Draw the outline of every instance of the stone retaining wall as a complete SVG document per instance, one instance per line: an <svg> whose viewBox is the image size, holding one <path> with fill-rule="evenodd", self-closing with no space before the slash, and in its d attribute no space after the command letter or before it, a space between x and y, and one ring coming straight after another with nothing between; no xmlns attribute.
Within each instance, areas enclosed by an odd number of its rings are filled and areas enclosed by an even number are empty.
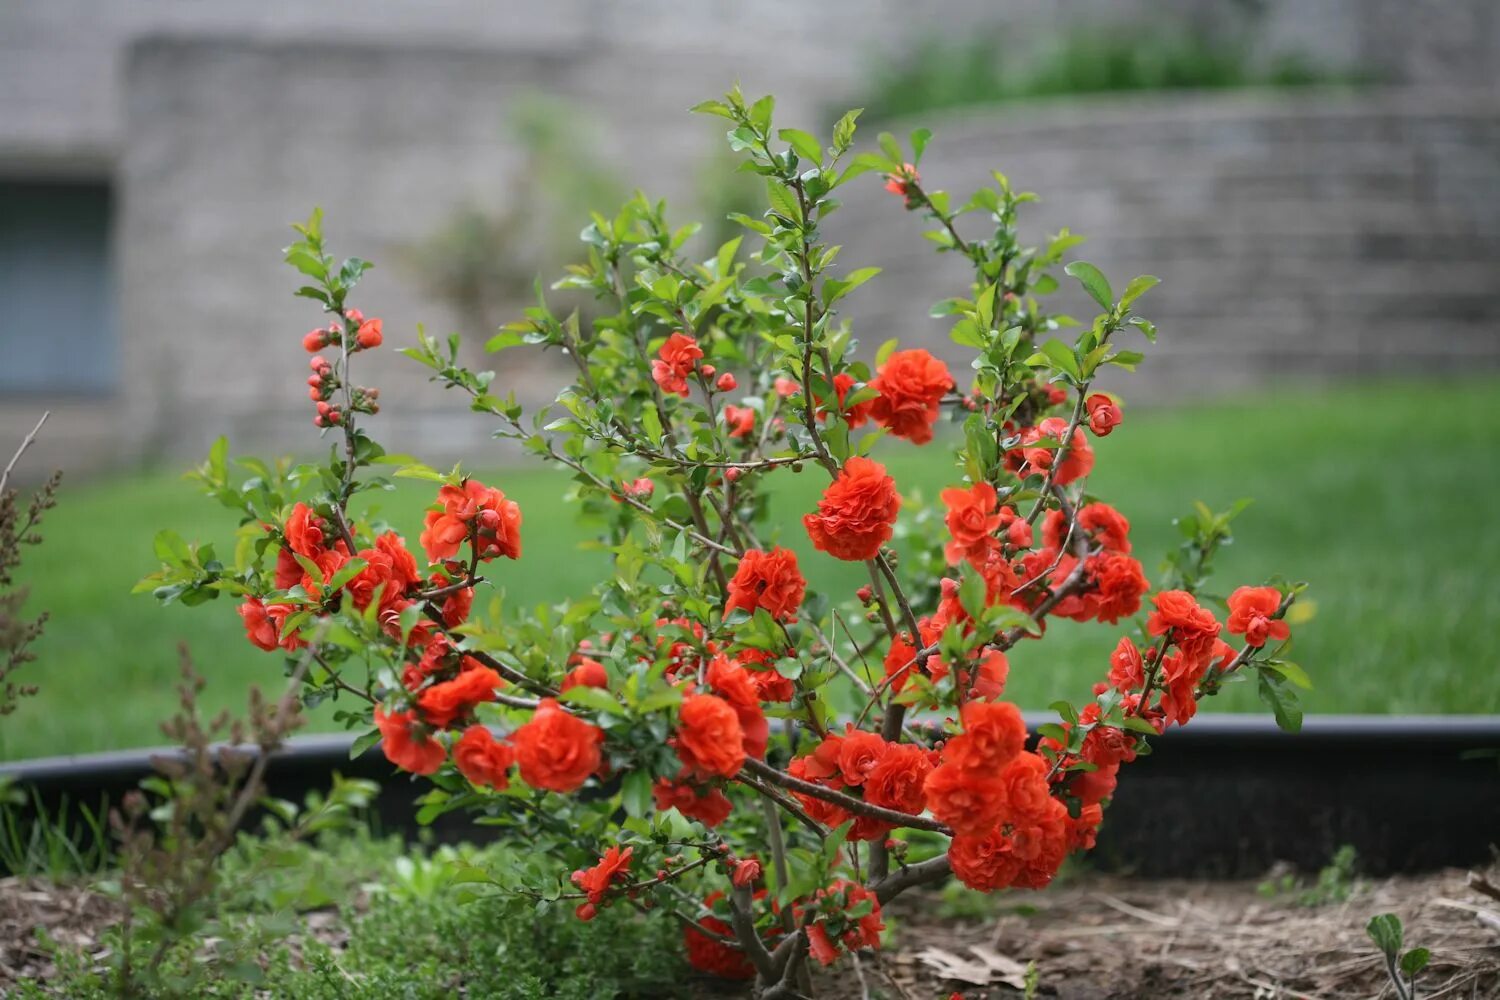
<svg viewBox="0 0 1500 1000"><path fill-rule="evenodd" d="M1380 93L1166 97L1060 102L1015 112L937 120L923 173L928 185L949 189L957 205L996 168L1043 198L1021 221L1038 242L1064 225L1090 239L1070 254L1098 264L1120 289L1134 274L1151 273L1163 280L1138 307L1160 327L1160 345L1140 371L1156 396L1198 395L1293 376L1320 378L1377 373L1457 372L1500 367L1500 104L1486 94L1402 91ZM868 187L850 194L832 229L848 266L879 265L886 273L856 293L848 309L867 346L897 335L906 343L946 343L946 322L927 319L928 305L964 287L966 263L955 255L935 255L891 197ZM1058 307L1082 319L1092 315L1091 304L1065 276Z"/></svg>

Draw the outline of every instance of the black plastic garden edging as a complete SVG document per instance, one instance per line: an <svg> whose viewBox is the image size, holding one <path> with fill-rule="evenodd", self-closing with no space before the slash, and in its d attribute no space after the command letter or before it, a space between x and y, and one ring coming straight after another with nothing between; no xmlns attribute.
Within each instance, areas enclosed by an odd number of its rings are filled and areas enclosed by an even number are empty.
<svg viewBox="0 0 1500 1000"><path fill-rule="evenodd" d="M1152 754L1122 768L1119 785L1090 861L1097 868L1154 876L1255 877L1280 860L1310 871L1324 865L1341 845L1352 845L1359 853L1361 870L1369 874L1423 871L1483 862L1500 831L1500 716L1308 716L1301 734L1286 734L1260 716L1205 715L1154 740ZM308 790L327 787L331 772L374 779L383 786L376 807L384 830L416 834L412 802L426 787L422 781L396 771L376 748L350 760L350 736L299 736L274 756L267 770L270 792L298 802ZM102 796L114 802L152 771L151 759L171 750L134 750L0 764L0 776L35 788L44 802L97 805ZM438 839L484 841L491 832L451 813L431 827ZM1027 716L1033 727L1048 718Z"/></svg>

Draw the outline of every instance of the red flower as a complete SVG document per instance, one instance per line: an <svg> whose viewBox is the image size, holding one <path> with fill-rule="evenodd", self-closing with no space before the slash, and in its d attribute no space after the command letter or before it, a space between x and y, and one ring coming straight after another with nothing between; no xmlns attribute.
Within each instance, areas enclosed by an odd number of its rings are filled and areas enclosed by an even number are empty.
<svg viewBox="0 0 1500 1000"><path fill-rule="evenodd" d="M858 786L863 784L868 774L875 769L887 750L888 743L878 734L855 729L851 723L843 737L837 737L838 760L841 777L845 785Z"/></svg>
<svg viewBox="0 0 1500 1000"><path fill-rule="evenodd" d="M680 332L674 332L660 348L658 359L652 361L652 377L664 392L677 394L685 398L689 395L686 377L691 374L696 364L704 355L696 340Z"/></svg>
<svg viewBox="0 0 1500 1000"><path fill-rule="evenodd" d="M576 790L599 768L602 760L599 747L604 738L603 732L595 726L564 711L555 699L543 699L530 720L515 731L512 737L516 750L520 776L530 786L564 793Z"/></svg>
<svg viewBox="0 0 1500 1000"><path fill-rule="evenodd" d="M910 744L898 743L889 745L877 763L867 774L864 784L865 800L877 805L913 815L919 815L926 806L925 781L934 768L932 756L921 748Z"/></svg>
<svg viewBox="0 0 1500 1000"><path fill-rule="evenodd" d="M1091 617L1108 624L1113 624L1123 617L1134 615L1140 608L1141 598L1149 587L1140 563L1132 557L1109 552L1088 559L1086 570L1093 585L1097 588L1095 593L1087 596L1092 599Z"/></svg>
<svg viewBox="0 0 1500 1000"><path fill-rule="evenodd" d="M915 166L909 163L904 163L899 170L888 174L884 188L887 192L904 197L909 194L909 188L911 184L920 182L920 176Z"/></svg>
<svg viewBox="0 0 1500 1000"><path fill-rule="evenodd" d="M1115 427L1122 423L1123 415L1118 405L1107 395L1096 393L1089 396L1085 401L1088 424L1093 433L1101 437L1107 436Z"/></svg>
<svg viewBox="0 0 1500 1000"><path fill-rule="evenodd" d="M281 635L287 616L293 612L295 606L281 603L266 605L257 597L250 596L238 608L249 640L260 649L271 652L279 647L288 651L296 650L304 644L295 630L283 639Z"/></svg>
<svg viewBox="0 0 1500 1000"><path fill-rule="evenodd" d="M977 834L956 834L949 845L948 858L955 876L967 887L984 892L991 892L1008 887L1021 869L1022 862L1014 853L1010 841L997 826Z"/></svg>
<svg viewBox="0 0 1500 1000"><path fill-rule="evenodd" d="M466 479L461 486L444 485L437 496L443 510L427 512L424 530L419 539L431 563L455 557L472 530L477 551L481 560L501 556L519 560L521 553L520 530L523 517L518 504L508 499L502 491L488 487L476 480Z"/></svg>
<svg viewBox="0 0 1500 1000"><path fill-rule="evenodd" d="M471 712L475 705L494 700L495 690L503 685L503 681L493 669L481 665L462 670L455 678L435 684L421 691L418 697L418 704L425 722L437 728L444 728L455 719Z"/></svg>
<svg viewBox="0 0 1500 1000"><path fill-rule="evenodd" d="M940 497L947 509L945 523L952 539L945 547L945 556L949 565L956 565L966 559L977 567L984 567L990 549L998 544L993 534L1002 526L1004 518L998 507L997 494L993 486L986 482L979 482L968 488L950 488L942 490Z"/></svg>
<svg viewBox="0 0 1500 1000"><path fill-rule="evenodd" d="M283 531L287 546L294 553L314 560L325 548L325 535L323 522L306 504L298 502L287 519Z"/></svg>
<svg viewBox="0 0 1500 1000"><path fill-rule="evenodd" d="M705 681L713 693L728 703L737 715L742 734L742 745L747 756L763 759L769 740L769 724L760 703L759 689L747 669L721 655L717 655L711 660L705 673Z"/></svg>
<svg viewBox="0 0 1500 1000"><path fill-rule="evenodd" d="M1100 501L1082 506L1077 513L1077 528L1085 533L1103 549L1128 555L1131 550L1129 535L1130 525L1128 520L1111 506ZM1067 520L1061 511L1052 510L1043 520L1043 545L1054 550L1062 548L1067 529Z"/></svg>
<svg viewBox="0 0 1500 1000"><path fill-rule="evenodd" d="M994 771L976 772L945 761L929 774L924 785L927 805L933 816L960 834L981 834L1003 820L1007 806L999 779Z"/></svg>
<svg viewBox="0 0 1500 1000"><path fill-rule="evenodd" d="M679 757L690 772L703 776L733 777L742 767L746 756L743 730L734 707L715 695L695 694L685 698L679 712L679 728L673 741Z"/></svg>
<svg viewBox="0 0 1500 1000"><path fill-rule="evenodd" d="M880 393L872 402L871 416L895 436L906 438L917 444L927 443L932 437L932 427L939 417L939 403L943 396L954 387L954 381L945 364L924 349L894 352L886 361L870 384Z"/></svg>
<svg viewBox="0 0 1500 1000"><path fill-rule="evenodd" d="M718 788L689 781L674 782L660 777L653 786L653 796L655 807L660 811L675 808L686 817L698 821L711 828L721 824L732 812L732 803L724 793Z"/></svg>
<svg viewBox="0 0 1500 1000"><path fill-rule="evenodd" d="M965 704L960 712L964 731L951 739L942 750L943 763L977 774L993 775L1023 751L1027 732L1021 713L1013 703L972 701Z"/></svg>
<svg viewBox="0 0 1500 1000"><path fill-rule="evenodd" d="M894 482L880 463L855 455L849 459L835 481L826 489L818 504L818 513L804 515L803 523L815 547L839 559L854 561L873 559L890 538L900 505Z"/></svg>
<svg viewBox="0 0 1500 1000"><path fill-rule="evenodd" d="M1220 625L1209 610L1200 607L1191 594L1180 590L1159 592L1153 600L1157 610L1150 615L1147 622L1148 634L1159 637L1171 630L1173 643L1182 652L1184 672L1194 672L1205 666L1212 653L1220 631Z"/></svg>
<svg viewBox="0 0 1500 1000"><path fill-rule="evenodd" d="M589 903L596 905L602 902L608 889L616 881L629 881L629 867L634 847L626 847L622 852L618 844L607 849L597 864L590 868L573 871L571 881L586 894Z"/></svg>
<svg viewBox="0 0 1500 1000"><path fill-rule="evenodd" d="M474 785L502 790L508 787L509 781L508 773L515 761L515 754L511 745L496 740L485 725L473 725L466 729L453 748L453 759L461 774Z"/></svg>
<svg viewBox="0 0 1500 1000"><path fill-rule="evenodd" d="M399 768L414 774L429 775L437 771L446 757L442 744L430 737L426 727L419 722L412 711L401 711L388 716L380 707L374 709L374 721L382 736L382 749L388 759Z"/></svg>
<svg viewBox="0 0 1500 1000"><path fill-rule="evenodd" d="M795 696L795 685L791 679L783 675L775 669L772 655L761 650L747 649L737 654L737 662L744 667L762 702L788 702Z"/></svg>
<svg viewBox="0 0 1500 1000"><path fill-rule="evenodd" d="M723 411L725 422L731 438L741 438L749 436L755 430L756 413L753 408L726 404Z"/></svg>
<svg viewBox="0 0 1500 1000"><path fill-rule="evenodd" d="M1046 759L1035 753L1023 752L1012 759L1000 772L1000 783L1007 808L1007 821L1015 826L1043 819L1050 807L1051 798L1048 776L1050 766Z"/></svg>
<svg viewBox="0 0 1500 1000"><path fill-rule="evenodd" d="M1123 692L1143 687L1145 681L1143 659L1140 650L1129 637L1121 637L1110 659L1111 667L1108 675L1111 686Z"/></svg>
<svg viewBox="0 0 1500 1000"><path fill-rule="evenodd" d="M1248 644L1253 647L1263 647L1270 640L1283 641L1290 636L1290 628L1287 622L1273 617L1280 607L1281 593L1274 587L1239 587L1228 597L1229 617L1226 624L1230 633L1244 635Z"/></svg>
<svg viewBox="0 0 1500 1000"><path fill-rule="evenodd" d="M763 607L775 618L784 622L794 622L806 590L806 582L799 569L796 555L792 550L777 547L768 552L753 549L746 552L740 561L733 579L729 583L726 613L738 607L752 613L756 607Z"/></svg>

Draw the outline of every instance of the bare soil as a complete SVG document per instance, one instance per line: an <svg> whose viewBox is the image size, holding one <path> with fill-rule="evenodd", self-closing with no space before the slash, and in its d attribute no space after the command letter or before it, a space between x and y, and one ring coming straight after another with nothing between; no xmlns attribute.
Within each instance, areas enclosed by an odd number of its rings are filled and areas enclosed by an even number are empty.
<svg viewBox="0 0 1500 1000"><path fill-rule="evenodd" d="M1500 998L1500 902L1471 887L1463 870L1357 882L1345 902L1304 906L1294 893L1266 896L1255 882L1169 881L1086 874L1041 893L997 895L984 916L957 917L935 892L897 900L886 912L895 937L885 952L844 961L814 977L818 1000L945 1000L955 994L967 1000L1018 997L1026 966L1035 962L1036 996L1061 1000L1216 998L1350 1000L1392 996L1381 958L1363 930L1371 915L1394 911L1405 924L1407 944L1431 949L1431 964L1417 979L1422 1000ZM39 943L39 932L65 947L93 949L117 913L109 901L87 889L32 880L0 879L0 996L21 979L48 979L56 973L48 950ZM345 936L333 913L309 914L308 931L337 947ZM702 998L747 996L740 985L701 983Z"/></svg>

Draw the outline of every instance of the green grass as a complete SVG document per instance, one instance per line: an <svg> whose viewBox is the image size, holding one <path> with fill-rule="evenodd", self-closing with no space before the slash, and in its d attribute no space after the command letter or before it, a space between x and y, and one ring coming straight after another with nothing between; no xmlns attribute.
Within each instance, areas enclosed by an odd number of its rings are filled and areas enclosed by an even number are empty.
<svg viewBox="0 0 1500 1000"><path fill-rule="evenodd" d="M905 58L894 61L884 56L871 66L870 78L860 92L866 95L863 122L880 122L932 111L989 106L1063 95L1179 90L1214 90L1343 84L1356 85L1370 82L1368 74L1319 64L1296 52L1283 52L1262 65L1251 58L1248 47L1242 43L1154 26L1148 29L1119 29L1070 33L1020 65L1007 64L1001 54L1008 48L1003 37L989 30L960 41L933 37L920 42Z"/></svg>
<svg viewBox="0 0 1500 1000"><path fill-rule="evenodd" d="M1500 563L1500 531L1486 505L1500 490L1500 381L1435 384L1378 383L1316 392L1285 393L1173 411L1136 412L1100 446L1091 488L1131 518L1136 551L1150 574L1177 537L1170 520L1197 498L1219 509L1246 495L1258 500L1238 521L1237 543L1222 553L1211 589L1221 592L1277 574L1310 582L1318 616L1296 631L1295 658L1312 674L1317 688L1304 697L1309 712L1500 712L1500 591L1492 579ZM241 706L249 683L279 688L282 661L247 644L232 603L160 608L148 597L129 594L133 582L154 568L150 541L157 528L171 526L187 538L227 541L233 531L225 512L171 474L159 474L73 487L67 484L24 573L34 589L29 607L51 611L50 625L23 677L42 691L0 722L0 760L159 743L158 722L173 710L177 643L186 640L208 681L204 707ZM598 556L572 549L583 533L559 499L567 482L551 471L526 467L492 476L525 511L524 558L492 573L516 600L549 602L584 593L607 569ZM1054 625L1045 643L1026 643L1012 653L1010 696L1028 708L1085 697L1121 630L1062 622ZM789 483L779 501L785 540L798 549L812 584L845 596L861 583L859 570L810 552L798 520L822 485L811 468ZM923 449L892 441L877 450L907 493L932 497L956 475L940 442ZM386 517L415 541L418 513L430 496L429 484L415 484L379 499ZM1250 685L1235 685L1209 705L1215 710L1262 711Z"/></svg>

